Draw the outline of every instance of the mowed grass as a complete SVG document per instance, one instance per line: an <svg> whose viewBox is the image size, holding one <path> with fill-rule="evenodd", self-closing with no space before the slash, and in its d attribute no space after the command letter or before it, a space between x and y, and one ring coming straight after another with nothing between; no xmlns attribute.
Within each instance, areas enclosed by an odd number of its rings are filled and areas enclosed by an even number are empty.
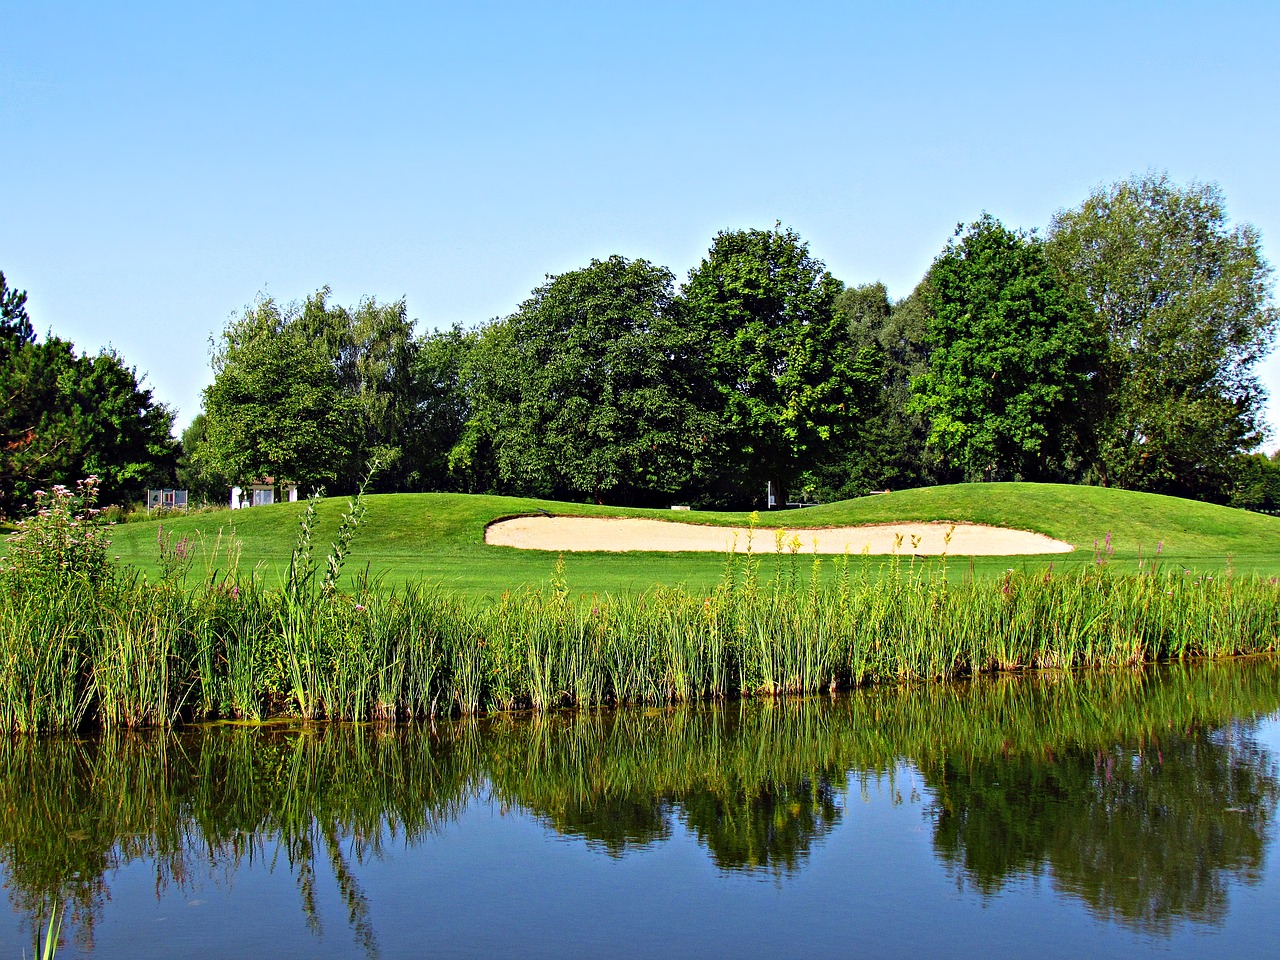
<svg viewBox="0 0 1280 960"><path fill-rule="evenodd" d="M759 553L774 553L773 529L922 521L981 523L1037 532L1074 544L1075 553L1027 557L949 558L947 568L950 577L990 577L1008 570L1067 569L1096 562L1098 552L1120 572L1154 558L1160 544L1162 563L1197 570L1280 574L1280 518L1182 499L1094 487L1044 484L996 483L919 488L804 509L761 513ZM366 571L390 585L421 581L464 596L491 595L547 582L554 568L555 554L485 545L484 528L495 519L538 513L579 516L648 516L670 521L720 525L746 525L748 514L632 509L494 496L451 494L397 494L368 496L368 517L358 533L345 577ZM114 527L112 552L124 562L152 575L158 572L159 527L176 540L189 536L196 547L193 578L227 566L226 546L232 538L240 547L239 573L255 570L274 586L285 573L305 505L301 503L178 516ZM567 582L576 593L615 593L682 584L694 590L708 589L720 579L725 557L716 553L592 553L565 555ZM315 549L322 555L349 501L333 497L321 503ZM887 565L886 558L872 558L873 570ZM936 570L938 560L919 561Z"/></svg>

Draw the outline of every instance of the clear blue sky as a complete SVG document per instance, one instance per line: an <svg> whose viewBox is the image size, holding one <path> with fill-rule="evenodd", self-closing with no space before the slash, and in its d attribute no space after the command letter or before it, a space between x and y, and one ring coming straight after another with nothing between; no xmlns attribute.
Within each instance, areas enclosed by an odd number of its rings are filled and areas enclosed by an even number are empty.
<svg viewBox="0 0 1280 960"><path fill-rule="evenodd" d="M1096 186L1152 170L1221 185L1233 220L1258 226L1272 262L1280 258L1280 203L1276 189L1280 102L1279 3L641 3L71 3L6 0L0 9L0 270L28 296L33 321L89 351L112 343L185 423L198 411L212 336L261 290L288 302L328 283L338 302L405 297L422 330L509 314L543 278L616 253L668 265L682 279L723 228L793 226L842 281L885 281L895 298L908 294L957 225L989 211L1010 226L1044 228L1055 210L1076 205ZM1280 357L1263 368L1269 390L1280 395ZM1270 420L1280 440L1280 404L1272 402Z"/></svg>

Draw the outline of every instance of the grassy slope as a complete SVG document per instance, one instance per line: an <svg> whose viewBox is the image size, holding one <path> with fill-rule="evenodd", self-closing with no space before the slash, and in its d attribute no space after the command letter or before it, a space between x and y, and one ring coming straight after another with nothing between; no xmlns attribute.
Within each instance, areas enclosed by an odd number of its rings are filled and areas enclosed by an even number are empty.
<svg viewBox="0 0 1280 960"><path fill-rule="evenodd" d="M992 575L1011 566L1036 569L1094 562L1094 543L1112 534L1114 561L1125 570L1163 541L1165 562L1222 570L1230 559L1240 572L1280 573L1280 519L1187 500L1092 487L1025 484L970 484L910 490L795 511L765 513L761 525L798 527L927 520L985 523L1041 532L1076 545L1077 553L1043 558L979 558L972 563L951 561L952 574L971 569L977 575ZM634 510L501 497L442 494L370 496L368 520L358 535L348 571L368 567L391 583L422 579L467 594L495 594L528 583L546 582L555 560L546 553L485 546L483 528L493 519L545 510L558 514L656 517L725 525L745 523L744 514ZM203 573L219 531L233 532L242 545L241 570L256 567L272 580L286 569L304 504L282 505L241 511L208 513L165 520L165 530L177 537L196 533L202 548L192 573ZM584 592L645 588L657 583L709 586L719 577L725 558L715 554L578 554L565 557L570 586ZM113 533L114 551L123 560L150 572L156 570L157 521L118 526ZM316 543L322 560L346 500L324 501ZM772 536L761 537L763 549L772 550Z"/></svg>

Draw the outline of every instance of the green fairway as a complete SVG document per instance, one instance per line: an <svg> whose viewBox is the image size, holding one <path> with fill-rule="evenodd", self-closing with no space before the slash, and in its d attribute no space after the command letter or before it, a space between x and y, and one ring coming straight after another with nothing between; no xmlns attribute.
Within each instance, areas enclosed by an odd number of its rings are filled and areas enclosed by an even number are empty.
<svg viewBox="0 0 1280 960"><path fill-rule="evenodd" d="M761 527L830 526L936 520L988 524L1038 532L1076 545L1075 553L1029 557L949 558L950 575L992 576L1009 568L1037 569L1095 562L1095 540L1101 550L1110 532L1115 569L1136 569L1139 557L1151 558L1163 542L1162 562L1199 569L1280 574L1280 518L1181 499L1095 487L1012 483L993 483L920 488L804 509L762 513ZM556 555L485 545L484 528L495 519L547 511L562 516L644 516L704 524L737 525L748 522L745 514L630 509L502 497L453 494L370 495L366 522L357 535L346 576L367 568L389 584L423 580L462 594L488 595L548 581ZM305 505L299 503L170 517L163 521L165 532L177 538L191 535L198 546L191 576L204 575L221 532L223 544L232 533L241 546L240 572L256 569L271 583L285 572ZM570 588L585 593L645 589L659 583L701 589L715 583L724 567L724 556L712 553L578 553L565 556ZM151 575L158 571L158 520L121 525L113 529L113 554ZM348 500L336 497L322 502L316 544L317 555L324 555ZM762 552L772 553L773 536L766 534L759 539ZM886 558L872 558L872 569L880 569Z"/></svg>

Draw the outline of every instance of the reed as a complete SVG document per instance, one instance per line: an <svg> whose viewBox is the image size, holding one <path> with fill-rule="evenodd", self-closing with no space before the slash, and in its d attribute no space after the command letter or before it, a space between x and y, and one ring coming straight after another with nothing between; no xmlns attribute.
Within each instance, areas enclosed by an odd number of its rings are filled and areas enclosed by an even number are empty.
<svg viewBox="0 0 1280 960"><path fill-rule="evenodd" d="M997 580L948 577L947 558L921 562L906 543L875 570L870 557L802 560L797 539L777 533L771 554L728 555L719 585L707 592L662 586L643 594L577 595L559 562L546 586L508 594L495 602L469 601L417 586L391 588L365 573L344 587L340 577L363 514L363 491L353 499L323 565L313 551L316 499L304 511L285 585L271 589L225 560L190 583L195 546L160 538L164 574L156 583L101 567L101 544L74 524L62 523L58 550L29 550L0 575L0 727L19 732L71 729L87 722L110 727L156 726L222 717L256 721L275 716L388 723L452 713L795 695L877 683L948 679L989 672L1096 667L1276 651L1280 629L1280 586L1275 578L1197 574L1147 561L1129 573L1114 569L1107 549L1067 574L1008 572ZM234 558L235 543L218 540L212 548ZM62 566L67 556L88 556L79 568ZM64 547L75 536L80 555Z"/></svg>

